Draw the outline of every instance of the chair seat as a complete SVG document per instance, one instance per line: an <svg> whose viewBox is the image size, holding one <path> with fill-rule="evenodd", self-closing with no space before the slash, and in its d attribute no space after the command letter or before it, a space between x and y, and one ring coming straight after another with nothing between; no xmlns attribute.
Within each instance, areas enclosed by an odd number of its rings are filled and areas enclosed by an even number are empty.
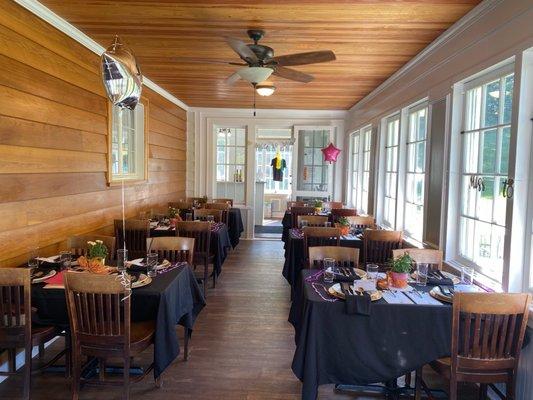
<svg viewBox="0 0 533 400"><path fill-rule="evenodd" d="M449 357L445 357L432 361L430 364L431 368L432 368L439 374L443 376L448 379L450 378L451 366L451 358Z"/></svg>
<svg viewBox="0 0 533 400"><path fill-rule="evenodd" d="M32 344L35 346L47 342L56 336L61 332L58 328L51 326L44 326L38 325L32 327Z"/></svg>
<svg viewBox="0 0 533 400"><path fill-rule="evenodd" d="M130 333L131 353L140 353L145 349L151 344L152 344L155 333L155 321L151 320L150 321L134 322L131 323Z"/></svg>

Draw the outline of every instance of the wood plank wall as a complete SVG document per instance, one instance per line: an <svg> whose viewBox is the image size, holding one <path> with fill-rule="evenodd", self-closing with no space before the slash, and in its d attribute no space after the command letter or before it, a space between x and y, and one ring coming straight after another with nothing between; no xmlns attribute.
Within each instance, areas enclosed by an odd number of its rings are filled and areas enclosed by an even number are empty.
<svg viewBox="0 0 533 400"><path fill-rule="evenodd" d="M84 47L10 0L0 0L0 266L14 266L26 262L28 251L39 246L41 255L56 254L63 247L68 236L88 232L111 233L113 220L121 215L121 186L108 187L106 180L107 160L107 103L99 75L99 57ZM168 202L185 196L186 112L145 87L142 95L149 99L149 145L149 182L126 187L126 215L137 215L139 211L165 207Z"/></svg>

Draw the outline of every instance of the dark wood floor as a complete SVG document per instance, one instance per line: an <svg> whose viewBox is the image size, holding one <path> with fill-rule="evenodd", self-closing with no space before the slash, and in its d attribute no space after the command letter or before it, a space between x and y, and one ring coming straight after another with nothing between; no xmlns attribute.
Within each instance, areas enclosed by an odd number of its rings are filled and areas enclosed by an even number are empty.
<svg viewBox="0 0 533 400"><path fill-rule="evenodd" d="M165 371L163 388L156 389L150 377L132 386L131 398L147 400L180 399L268 400L300 398L300 383L293 374L290 367L294 350L294 335L292 327L287 321L289 309L289 287L281 275L283 260L282 245L280 241L242 241L230 255L223 267L223 271L215 290L211 289L208 294L208 305L199 316L191 342L189 362L184 362L181 356ZM70 387L60 374L46 373L34 377L32 387L32 400L70 399ZM120 391L113 388L86 388L82 390L81 399L120 399ZM0 385L0 399L15 399L19 396L20 378L11 378ZM353 399L351 395L335 393L331 384L320 388L320 399L336 400ZM475 398L471 387L461 387L461 399L466 400ZM151 355L150 349L140 363L149 363Z"/></svg>

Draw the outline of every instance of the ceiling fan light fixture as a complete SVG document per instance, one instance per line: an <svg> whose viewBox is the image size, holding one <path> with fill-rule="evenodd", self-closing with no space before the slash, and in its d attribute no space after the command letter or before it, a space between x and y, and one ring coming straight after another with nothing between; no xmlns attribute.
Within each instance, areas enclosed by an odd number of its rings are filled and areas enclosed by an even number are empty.
<svg viewBox="0 0 533 400"><path fill-rule="evenodd" d="M272 83L266 82L262 82L264 83L257 84L255 87L256 92L261 96L269 96L273 94L275 92L276 88Z"/></svg>
<svg viewBox="0 0 533 400"><path fill-rule="evenodd" d="M243 79L253 84L254 83L262 82L268 79L273 72L273 68L261 67L244 67L237 71L238 75Z"/></svg>

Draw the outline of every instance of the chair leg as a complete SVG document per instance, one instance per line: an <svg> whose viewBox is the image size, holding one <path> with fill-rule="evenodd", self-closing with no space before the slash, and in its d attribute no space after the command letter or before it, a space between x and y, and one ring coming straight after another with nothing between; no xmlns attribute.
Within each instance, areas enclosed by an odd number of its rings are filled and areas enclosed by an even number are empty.
<svg viewBox="0 0 533 400"><path fill-rule="evenodd" d="M415 394L414 396L415 400L420 400L421 398L421 388L422 372L422 368L420 368L415 371L415 389L414 387Z"/></svg>
<svg viewBox="0 0 533 400"><path fill-rule="evenodd" d="M487 391L488 385L483 383L481 383L479 389L478 396L479 400L486 400L487 398Z"/></svg>
<svg viewBox="0 0 533 400"><path fill-rule="evenodd" d="M9 369L7 369L11 372L16 372L16 348L12 348L14 349L8 349L8 355Z"/></svg>
<svg viewBox="0 0 533 400"><path fill-rule="evenodd" d="M506 385L506 399L509 400L514 400L515 398L516 378L516 370L513 370L509 375L508 381Z"/></svg>
<svg viewBox="0 0 533 400"><path fill-rule="evenodd" d="M79 396L81 376L81 364L80 349L78 348L75 349L73 344L71 351L72 367L72 382L71 380L72 386L71 388L72 392L72 400L78 400Z"/></svg>
<svg viewBox="0 0 533 400"><path fill-rule="evenodd" d="M123 374L123 392L122 399L125 400L129 400L130 372L130 359L129 357L125 357L124 361Z"/></svg>
<svg viewBox="0 0 533 400"><path fill-rule="evenodd" d="M449 384L449 400L457 400L457 381L455 378L451 378Z"/></svg>
<svg viewBox="0 0 533 400"><path fill-rule="evenodd" d="M215 268L213 263L213 288L217 287L216 286L216 273Z"/></svg>
<svg viewBox="0 0 533 400"><path fill-rule="evenodd" d="M25 357L24 376L23 400L30 400L31 379L32 359L32 348L31 344L25 348Z"/></svg>
<svg viewBox="0 0 533 400"><path fill-rule="evenodd" d="M105 361L103 358L99 358L98 360L99 368L99 380L101 381L105 381Z"/></svg>
<svg viewBox="0 0 533 400"><path fill-rule="evenodd" d="M185 327L184 330L184 361L188 361L189 343L189 334L190 336L189 328Z"/></svg>
<svg viewBox="0 0 533 400"><path fill-rule="evenodd" d="M207 260L204 260L204 277L203 281L204 297L207 298L207 289L208 271L208 264Z"/></svg>
<svg viewBox="0 0 533 400"><path fill-rule="evenodd" d="M44 343L40 343L38 347L38 355L40 360L42 360L44 357L45 350Z"/></svg>

